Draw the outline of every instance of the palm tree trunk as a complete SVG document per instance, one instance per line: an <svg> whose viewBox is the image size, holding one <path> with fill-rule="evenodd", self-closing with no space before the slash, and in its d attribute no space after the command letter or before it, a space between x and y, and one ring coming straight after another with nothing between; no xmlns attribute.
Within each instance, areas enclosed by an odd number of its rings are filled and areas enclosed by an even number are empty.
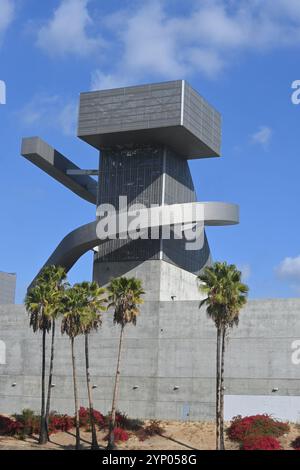
<svg viewBox="0 0 300 470"><path fill-rule="evenodd" d="M222 343L221 358L221 362L220 395L220 446L221 450L225 450L224 435L224 377L225 355L225 350L226 332L226 328L224 325L222 332Z"/></svg>
<svg viewBox="0 0 300 470"><path fill-rule="evenodd" d="M88 334L85 334L85 348L86 370L86 376L87 386L89 405L90 418L92 435L92 441L91 450L95 450L99 448L97 440L96 428L95 424L94 413L93 404L92 391L90 381L89 360L89 347Z"/></svg>
<svg viewBox="0 0 300 470"><path fill-rule="evenodd" d="M50 364L49 371L48 390L46 408L45 420L48 440L50 440L49 437L49 420L50 406L51 400L52 382L53 374L54 356L55 334L55 321L53 318L52 327L52 336L51 343Z"/></svg>
<svg viewBox="0 0 300 470"><path fill-rule="evenodd" d="M114 389L113 394L112 406L110 422L109 433L108 441L107 450L113 450L115 447L114 437L114 433L116 417L116 406L118 394L119 387L120 373L120 365L122 345L124 326L121 326L118 355L116 372Z"/></svg>
<svg viewBox="0 0 300 470"><path fill-rule="evenodd" d="M75 414L76 437L76 450L80 450L80 436L79 421L78 400L77 382L76 373L76 365L74 349L74 339L72 336L71 341L72 365L73 371L73 380L74 394Z"/></svg>
<svg viewBox="0 0 300 470"><path fill-rule="evenodd" d="M47 441L47 435L45 419L45 367L46 345L46 330L44 327L42 335L42 373L41 394L41 408L40 427L39 444L45 444Z"/></svg>
<svg viewBox="0 0 300 470"><path fill-rule="evenodd" d="M220 450L220 349L221 335L221 331L220 327L217 327L217 342L216 363L216 450Z"/></svg>

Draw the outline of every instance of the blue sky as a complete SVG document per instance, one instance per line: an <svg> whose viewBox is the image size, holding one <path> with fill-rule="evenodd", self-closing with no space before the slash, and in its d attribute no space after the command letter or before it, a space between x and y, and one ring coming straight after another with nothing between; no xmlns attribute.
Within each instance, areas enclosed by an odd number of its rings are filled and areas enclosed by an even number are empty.
<svg viewBox="0 0 300 470"><path fill-rule="evenodd" d="M0 0L0 79L7 83L7 104L0 106L0 155L1 161L0 184L0 270L18 273L17 301L21 302L28 284L60 240L71 230L94 219L94 208L68 191L20 156L20 144L22 136L38 135L84 168L94 168L97 161L97 151L76 138L76 117L78 96L80 91L175 79L186 79L223 114L223 135L222 158L193 161L190 166L200 201L218 200L239 203L241 210L240 226L209 228L208 235L214 259L234 262L243 270L252 298L298 296L300 291L300 224L299 211L300 189L299 181L300 169L299 149L300 107L291 103L292 82L300 78L299 62L300 46L300 0L185 0L138 1L96 0ZM89 252L70 273L71 282L91 278L91 256Z"/></svg>

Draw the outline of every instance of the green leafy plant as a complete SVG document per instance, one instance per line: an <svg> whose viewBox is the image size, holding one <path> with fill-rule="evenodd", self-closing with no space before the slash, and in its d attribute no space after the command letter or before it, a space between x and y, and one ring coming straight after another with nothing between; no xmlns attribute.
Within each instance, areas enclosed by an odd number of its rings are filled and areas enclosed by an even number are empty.
<svg viewBox="0 0 300 470"><path fill-rule="evenodd" d="M19 437L23 439L34 434L39 434L40 432L40 422L41 420L40 415L35 414L31 409L24 409L21 414L15 414L14 417L17 423L18 421L22 425L16 433Z"/></svg>
<svg viewBox="0 0 300 470"><path fill-rule="evenodd" d="M215 324L217 333L216 350L216 450L225 450L224 429L224 381L226 338L233 327L239 323L239 315L242 308L247 303L248 286L242 283L242 274L235 265L229 265L225 262L216 262L211 266L207 266L204 270L198 277L200 292L206 296L200 303L199 307L205 306L207 315Z"/></svg>
<svg viewBox="0 0 300 470"><path fill-rule="evenodd" d="M124 429L128 431L139 431L143 426L144 422L140 420L136 419L129 418L126 413L123 413L117 410L116 415L116 426Z"/></svg>
<svg viewBox="0 0 300 470"><path fill-rule="evenodd" d="M113 307L114 311L113 321L120 326L120 334L117 360L117 364L114 384L109 426L109 433L107 450L112 450L115 448L114 429L116 426L116 419L117 399L120 381L122 348L124 329L126 325L131 324L136 325L137 317L140 312L140 305L144 302L142 297L145 293L142 287L142 281L135 278L120 277L112 280L108 288L109 297L108 297L109 303L108 308Z"/></svg>

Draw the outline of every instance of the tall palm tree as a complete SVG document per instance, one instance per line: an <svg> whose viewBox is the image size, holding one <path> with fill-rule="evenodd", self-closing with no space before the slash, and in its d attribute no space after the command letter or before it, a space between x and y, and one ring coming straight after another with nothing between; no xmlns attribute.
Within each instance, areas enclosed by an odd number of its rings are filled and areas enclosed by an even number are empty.
<svg viewBox="0 0 300 470"><path fill-rule="evenodd" d="M46 362L46 335L52 328L53 336L55 333L53 322L58 314L60 307L61 290L65 275L62 268L56 268L52 265L44 269L38 277L33 287L29 289L26 295L25 302L26 309L30 317L30 324L34 332L42 331L42 357L41 380L41 414L39 444L45 444L47 441L47 428L46 411L45 388ZM53 368L54 346L54 336L52 340L50 366L47 407L50 406L51 387Z"/></svg>
<svg viewBox="0 0 300 470"><path fill-rule="evenodd" d="M205 268L203 273L197 277L201 283L199 288L207 297L200 302L200 307L204 305L207 307L207 314L214 322L217 329L216 377L216 450L225 449L224 442L224 373L225 357L226 335L229 329L238 324L240 311L247 301L248 286L241 282L242 273L233 264L229 265L225 262L216 262L211 266Z"/></svg>
<svg viewBox="0 0 300 470"><path fill-rule="evenodd" d="M39 444L45 444L47 441L47 433L45 417L45 382L46 360L46 333L50 332L51 324L51 320L47 313L47 304L45 300L47 297L47 286L41 283L37 282L37 284L32 288L28 292L25 299L25 305L30 317L30 327L32 327L34 333L38 331L42 331L42 356L41 379L41 408L40 425Z"/></svg>
<svg viewBox="0 0 300 470"><path fill-rule="evenodd" d="M83 304L81 312L81 317L82 331L85 336L85 351L86 373L87 388L88 394L90 418L92 434L92 444L91 448L94 450L99 448L97 438L94 415L92 391L90 380L89 357L89 334L93 331L97 331L102 323L101 313L107 309L105 305L107 301L105 297L104 298L105 289L99 287L99 285L95 282L84 282L73 286L82 291L82 302Z"/></svg>
<svg viewBox="0 0 300 470"><path fill-rule="evenodd" d="M43 278L56 295L52 296L55 298L55 303L50 313L52 327L51 348L50 357L49 372L48 387L46 407L45 417L47 433L48 441L49 437L48 427L51 399L52 384L53 374L54 358L55 342L55 329L57 317L60 315L63 308L62 304L64 292L67 286L66 277L66 273L64 268L59 266L50 266L45 268L43 272L42 271Z"/></svg>
<svg viewBox="0 0 300 470"><path fill-rule="evenodd" d="M74 345L74 341L77 336L83 333L82 316L82 310L85 306L84 301L84 297L82 293L82 290L75 285L66 290L64 298L64 311L62 319L61 328L62 334L67 334L70 338L72 362L73 378L74 402L75 408L75 414L74 412L76 431L76 450L80 450L80 438L79 415L78 396L75 352Z"/></svg>
<svg viewBox="0 0 300 470"><path fill-rule="evenodd" d="M115 448L114 437L114 433L116 418L116 407L119 388L121 358L123 335L125 326L130 323L136 326L137 317L140 312L139 306L143 303L142 297L145 293L143 289L141 279L121 277L112 280L108 288L109 294L109 304L108 308L113 307L114 309L114 323L120 325L120 333L115 381L113 393L112 406L110 420L109 432L107 449L111 450Z"/></svg>

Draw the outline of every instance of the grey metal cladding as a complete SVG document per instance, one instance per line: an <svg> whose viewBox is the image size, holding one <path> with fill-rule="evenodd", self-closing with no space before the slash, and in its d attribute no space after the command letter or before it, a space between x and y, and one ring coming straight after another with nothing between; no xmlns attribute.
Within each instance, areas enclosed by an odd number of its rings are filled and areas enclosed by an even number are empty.
<svg viewBox="0 0 300 470"><path fill-rule="evenodd" d="M162 146L149 145L140 147L133 145L129 147L106 149L102 152L101 157L99 176L99 188L98 199L99 203L111 203L117 208L119 204L119 195L127 196L129 205L139 203L149 207L153 204L161 204L163 200L165 204L196 202L196 195L188 163L185 159L171 150ZM145 239L133 240L123 239L109 240L100 246L98 252L95 256L95 262L143 261L149 259L160 259L161 254L166 261L193 273L199 273L209 258L209 248L207 242L203 250L191 251L185 250L185 240L174 240L171 233L171 240L165 240Z"/></svg>
<svg viewBox="0 0 300 470"><path fill-rule="evenodd" d="M200 95L185 81L184 90L184 102L183 125L191 132L210 147L219 155L221 150L221 115Z"/></svg>
<svg viewBox="0 0 300 470"><path fill-rule="evenodd" d="M165 183L165 195L164 200L165 204L169 204L193 202L197 200L196 194L191 176L188 162L169 149L167 150ZM183 238L182 240L174 239L173 234L169 240L164 239L162 242L162 259L177 266L182 268L187 271L198 274L207 263L210 257L210 251L206 236L204 246L199 250L189 251L185 249L186 240Z"/></svg>
<svg viewBox="0 0 300 470"><path fill-rule="evenodd" d="M221 124L220 114L183 80L169 82L82 93L80 97L78 136L83 140L100 150L108 146L128 144L132 142L143 144L155 143L167 145L179 154L187 158L196 158L220 156Z"/></svg>
<svg viewBox="0 0 300 470"><path fill-rule="evenodd" d="M92 178L86 175L72 176L65 173L69 169L79 169L76 165L51 146L38 137L31 137L27 138L22 138L21 155L51 176L76 194L89 202L96 204L97 182Z"/></svg>
<svg viewBox="0 0 300 470"><path fill-rule="evenodd" d="M163 146L145 145L141 147L132 145L128 148L119 148L105 149L101 154L99 177L99 181L98 198L99 204L108 203L113 204L117 209L119 205L119 196L126 196L129 204L142 204L149 208L153 204L160 204L162 200ZM160 244L160 240L135 240L130 242L128 239L118 239L114 240L110 240L100 246L96 259L103 262L125 260L129 261L136 260L159 259Z"/></svg>

